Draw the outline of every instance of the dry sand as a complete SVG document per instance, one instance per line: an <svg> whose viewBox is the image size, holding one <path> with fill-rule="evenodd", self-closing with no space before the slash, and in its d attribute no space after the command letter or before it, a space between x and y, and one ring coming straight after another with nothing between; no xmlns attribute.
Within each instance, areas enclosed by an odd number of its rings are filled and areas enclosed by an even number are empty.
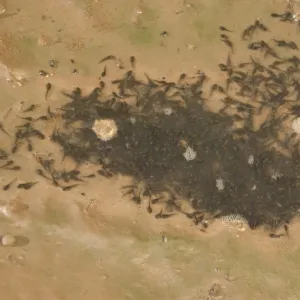
<svg viewBox="0 0 300 300"><path fill-rule="evenodd" d="M140 207L122 198L120 189L122 185L130 183L130 178L94 179L69 192L63 192L52 186L35 175L36 163L32 155L25 151L20 151L15 159L24 169L18 173L1 171L0 182L2 186L16 178L19 182L40 180L36 187L28 191L12 189L6 192L0 191L0 235L9 234L16 236L15 246L0 247L0 281L1 299L59 300L68 299L104 299L110 300L133 299L168 299L189 300L217 298L230 299L300 299L300 281L299 277L300 249L299 223L295 219L290 229L290 236L271 240L264 230L249 231L213 223L205 233L180 216L167 220L157 220L145 210L146 203ZM1 94L0 111L7 130L11 132L19 121L20 109L36 103L45 108L49 103L52 108L58 107L66 100L60 93L80 86L87 93L95 87L102 69L97 62L103 57L110 54L118 55L127 65L130 54L137 57L137 73L145 72L156 78L165 76L174 80L182 72L193 74L202 69L215 81L222 76L217 68L219 62L226 59L227 51L219 41L217 27L223 25L238 31L260 17L276 31L276 35L289 36L299 42L299 33L295 27L277 23L269 17L270 12L281 11L286 5L285 1L214 0L190 1L151 1L151 5L145 1L123 0L114 1L100 0L48 0L0 1L6 11L0 15L0 83ZM40 154L52 153L61 160L59 149L47 141L33 147ZM47 103L44 98L46 82L51 82L54 86ZM113 78L119 74L114 65L108 62L108 77ZM1 147L6 148L12 143L9 137L1 134ZM38 70L53 72L53 77L39 78ZM52 70L47 63L52 59L59 61L58 67ZM42 131L49 134L53 124L46 124ZM170 34L164 38L159 35L165 30ZM244 58L245 53L238 53L239 59ZM71 74L74 68L78 69L78 74Z"/></svg>

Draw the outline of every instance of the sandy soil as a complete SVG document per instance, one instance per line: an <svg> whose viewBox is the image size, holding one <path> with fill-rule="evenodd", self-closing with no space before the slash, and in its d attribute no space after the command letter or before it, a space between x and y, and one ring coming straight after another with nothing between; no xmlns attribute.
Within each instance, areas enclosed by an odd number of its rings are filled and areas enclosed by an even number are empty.
<svg viewBox="0 0 300 300"><path fill-rule="evenodd" d="M25 151L20 151L14 159L25 167L17 173L1 170L0 181L2 186L14 179L21 181L39 181L35 188L27 191L13 189L0 192L0 235L7 233L17 236L17 244L13 247L0 247L0 286L2 299L60 299L117 299L166 299L195 300L216 298L231 299L300 299L299 265L300 261L299 234L300 225L295 220L290 229L289 237L270 239L264 230L251 231L215 223L210 226L207 232L203 232L181 216L176 216L169 220L157 220L145 210L146 203L139 207L123 198L120 189L124 184L130 184L130 178L120 178L92 180L69 192L63 192L53 187L35 175L36 163L32 155ZM203 69L214 81L222 77L217 67L219 62L226 59L227 51L219 41L217 26L222 25L237 31L261 17L278 35L289 36L299 42L299 36L296 28L283 24L277 25L269 16L270 12L281 11L286 5L285 1L210 0L192 1L162 1L154 0L150 2L130 0L125 1L89 0L6 1L0 0L0 4L7 10L0 15L0 87L1 91L0 114L8 132L13 132L13 128L20 120L20 109L37 103L43 108L50 104L53 110L66 100L60 93L80 86L87 93L97 85L102 68L98 63L101 58L114 53L128 65L130 54L137 57L137 73L147 72L152 77L176 78L183 72L192 74ZM42 145L33 145L39 154L55 153L59 164L59 150L46 140ZM53 88L47 102L44 97L46 82L52 82ZM114 65L108 63L108 77L113 78L119 74ZM9 137L1 135L1 144L4 148L12 144ZM38 70L44 70L54 75L47 78L40 78ZM58 67L53 69L48 64L51 59L58 61ZM51 124L46 124L42 131L48 133ZM168 37L159 36L162 31L168 31ZM241 60L246 54L242 52L236 55ZM78 74L71 74L76 67Z"/></svg>

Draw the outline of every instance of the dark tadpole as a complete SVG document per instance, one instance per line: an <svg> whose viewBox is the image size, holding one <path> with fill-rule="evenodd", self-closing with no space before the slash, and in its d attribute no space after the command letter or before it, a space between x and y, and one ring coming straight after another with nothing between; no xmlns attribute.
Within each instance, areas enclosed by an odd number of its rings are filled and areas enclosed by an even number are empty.
<svg viewBox="0 0 300 300"><path fill-rule="evenodd" d="M101 77L105 77L107 73L107 67L105 64L103 71L101 73Z"/></svg>
<svg viewBox="0 0 300 300"><path fill-rule="evenodd" d="M32 135L30 136L34 136L38 137L38 138L43 140L44 138L45 140L45 135L43 134L38 130L31 130L30 134Z"/></svg>
<svg viewBox="0 0 300 300"><path fill-rule="evenodd" d="M97 176L95 174L92 174L83 176L85 178L94 178Z"/></svg>
<svg viewBox="0 0 300 300"><path fill-rule="evenodd" d="M256 28L260 29L262 31L266 32L270 31L264 24L257 20L255 24Z"/></svg>
<svg viewBox="0 0 300 300"><path fill-rule="evenodd" d="M288 43L289 48L290 48L294 50L299 50L299 49L296 43L292 41Z"/></svg>
<svg viewBox="0 0 300 300"><path fill-rule="evenodd" d="M141 196L142 190L140 190L138 194L135 193L130 199L137 204L141 204L142 201Z"/></svg>
<svg viewBox="0 0 300 300"><path fill-rule="evenodd" d="M186 74L185 73L181 73L183 74L180 74L178 81L178 84L183 80L186 78Z"/></svg>
<svg viewBox="0 0 300 300"><path fill-rule="evenodd" d="M127 186L122 186L121 190L122 189L130 189L137 188L137 185L125 185Z"/></svg>
<svg viewBox="0 0 300 300"><path fill-rule="evenodd" d="M253 35L256 29L256 26L252 24L253 25L248 26L242 33L242 39L244 40L248 38L252 38Z"/></svg>
<svg viewBox="0 0 300 300"><path fill-rule="evenodd" d="M284 226L284 229L287 236L288 238L289 236L289 227L286 223Z"/></svg>
<svg viewBox="0 0 300 300"><path fill-rule="evenodd" d="M12 185L16 180L15 178L14 180L13 180L9 183L7 185L3 186L3 190L5 191L9 190Z"/></svg>
<svg viewBox="0 0 300 300"><path fill-rule="evenodd" d="M117 60L117 57L113 55L109 55L105 57L99 61L99 64L106 61L111 60Z"/></svg>
<svg viewBox="0 0 300 300"><path fill-rule="evenodd" d="M4 133L11 138L11 137L8 132L4 129L4 127L2 123L0 123L0 130Z"/></svg>
<svg viewBox="0 0 300 300"><path fill-rule="evenodd" d="M269 236L271 238L281 238L279 237L284 236L284 234L280 234L270 233Z"/></svg>
<svg viewBox="0 0 300 300"><path fill-rule="evenodd" d="M154 204L158 203L158 202L165 197L162 196L160 197L156 197L158 198L151 199L151 203Z"/></svg>
<svg viewBox="0 0 300 300"><path fill-rule="evenodd" d="M5 168L5 170L16 171L21 170L21 167L19 166L15 166L10 168Z"/></svg>
<svg viewBox="0 0 300 300"><path fill-rule="evenodd" d="M46 87L45 99L47 100L48 95L52 87L52 84L51 83L47 83L45 87Z"/></svg>
<svg viewBox="0 0 300 300"><path fill-rule="evenodd" d="M27 149L30 153L31 152L33 151L33 147L31 142L27 137L26 141L27 139Z"/></svg>
<svg viewBox="0 0 300 300"><path fill-rule="evenodd" d="M26 182L28 183L23 183L18 185L17 188L22 189L28 190L38 183L39 182Z"/></svg>
<svg viewBox="0 0 300 300"><path fill-rule="evenodd" d="M98 170L97 172L98 174L107 178L109 178L113 177L113 173L112 173L109 171L101 169L102 170Z"/></svg>
<svg viewBox="0 0 300 300"><path fill-rule="evenodd" d="M225 27L223 26L219 26L219 30L223 31L232 32L234 31L229 30Z"/></svg>
<svg viewBox="0 0 300 300"><path fill-rule="evenodd" d="M225 34L222 34L221 33L220 38L225 39L229 39L229 36Z"/></svg>
<svg viewBox="0 0 300 300"><path fill-rule="evenodd" d="M156 213L155 218L160 219L166 219L171 217L175 215L177 213L167 214L163 214L162 210L157 214Z"/></svg>
<svg viewBox="0 0 300 300"><path fill-rule="evenodd" d="M233 44L230 40L226 39L222 39L220 40L226 44L224 45L226 45L230 48L232 53L234 52L233 45Z"/></svg>
<svg viewBox="0 0 300 300"><path fill-rule="evenodd" d="M38 175L43 177L48 180L52 180L50 178L45 175L42 169L37 169L36 172Z"/></svg>
<svg viewBox="0 0 300 300"><path fill-rule="evenodd" d="M133 189L129 189L124 193L123 193L122 197L124 197L128 195L133 195L135 191L135 189L131 188Z"/></svg>
<svg viewBox="0 0 300 300"><path fill-rule="evenodd" d="M101 92L105 87L105 83L101 80L99 83L99 86Z"/></svg>
<svg viewBox="0 0 300 300"><path fill-rule="evenodd" d="M32 117L21 117L19 116L21 119L31 122L34 120Z"/></svg>
<svg viewBox="0 0 300 300"><path fill-rule="evenodd" d="M150 215L152 213L152 209L150 201L149 200L147 208L147 211Z"/></svg>
<svg viewBox="0 0 300 300"><path fill-rule="evenodd" d="M7 153L4 149L0 148L0 160L6 160L8 158L8 154Z"/></svg>
<svg viewBox="0 0 300 300"><path fill-rule="evenodd" d="M13 146L11 151L13 154L16 153L16 152L18 149L21 143L17 141L16 141Z"/></svg>
<svg viewBox="0 0 300 300"><path fill-rule="evenodd" d="M135 69L136 63L136 58L133 56L130 57L130 62L133 69Z"/></svg>
<svg viewBox="0 0 300 300"><path fill-rule="evenodd" d="M13 160L9 160L6 164L0 167L1 168L5 168L12 165L14 162Z"/></svg>
<svg viewBox="0 0 300 300"><path fill-rule="evenodd" d="M292 41L288 42L283 40L279 40L273 39L277 46L280 47L288 48L294 50L298 50L298 47L296 43Z"/></svg>
<svg viewBox="0 0 300 300"><path fill-rule="evenodd" d="M77 184L73 184L75 185L71 185L63 187L62 186L62 191L69 191L79 185Z"/></svg>
<svg viewBox="0 0 300 300"><path fill-rule="evenodd" d="M30 112L34 110L39 106L37 105L33 104L31 105L26 109L22 111L24 112Z"/></svg>

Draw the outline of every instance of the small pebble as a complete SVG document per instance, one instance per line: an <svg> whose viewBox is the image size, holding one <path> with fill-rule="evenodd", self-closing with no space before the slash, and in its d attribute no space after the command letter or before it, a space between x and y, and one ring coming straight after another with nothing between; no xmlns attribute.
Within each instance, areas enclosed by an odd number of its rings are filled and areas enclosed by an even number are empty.
<svg viewBox="0 0 300 300"><path fill-rule="evenodd" d="M5 246L13 246L15 244L16 240L15 236L8 234L4 235L3 234L1 241L2 245Z"/></svg>

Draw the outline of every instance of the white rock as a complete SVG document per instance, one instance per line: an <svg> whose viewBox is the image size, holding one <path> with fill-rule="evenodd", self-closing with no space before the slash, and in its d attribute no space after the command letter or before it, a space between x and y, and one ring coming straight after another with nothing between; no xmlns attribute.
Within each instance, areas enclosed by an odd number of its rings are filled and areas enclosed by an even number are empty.
<svg viewBox="0 0 300 300"><path fill-rule="evenodd" d="M252 165L254 162L254 156L252 155L251 154L248 158L248 164Z"/></svg>
<svg viewBox="0 0 300 300"><path fill-rule="evenodd" d="M163 111L165 115L171 115L173 112L172 108L168 107L166 108L164 108Z"/></svg>
<svg viewBox="0 0 300 300"><path fill-rule="evenodd" d="M100 120L96 120L93 125L92 129L96 134L98 138L99 138L103 141L108 141L114 138L117 134L118 130L117 125L115 121L111 119L104 119Z"/></svg>
<svg viewBox="0 0 300 300"><path fill-rule="evenodd" d="M187 147L185 152L183 154L184 158L188 161L190 161L195 159L197 154L196 153L192 148L188 147Z"/></svg>
<svg viewBox="0 0 300 300"><path fill-rule="evenodd" d="M225 187L224 184L223 180L221 178L217 178L219 179L216 179L216 186L219 191L224 190Z"/></svg>
<svg viewBox="0 0 300 300"><path fill-rule="evenodd" d="M8 234L4 235L3 234L1 241L2 245L5 246L13 246L15 244L16 240L15 236Z"/></svg>

